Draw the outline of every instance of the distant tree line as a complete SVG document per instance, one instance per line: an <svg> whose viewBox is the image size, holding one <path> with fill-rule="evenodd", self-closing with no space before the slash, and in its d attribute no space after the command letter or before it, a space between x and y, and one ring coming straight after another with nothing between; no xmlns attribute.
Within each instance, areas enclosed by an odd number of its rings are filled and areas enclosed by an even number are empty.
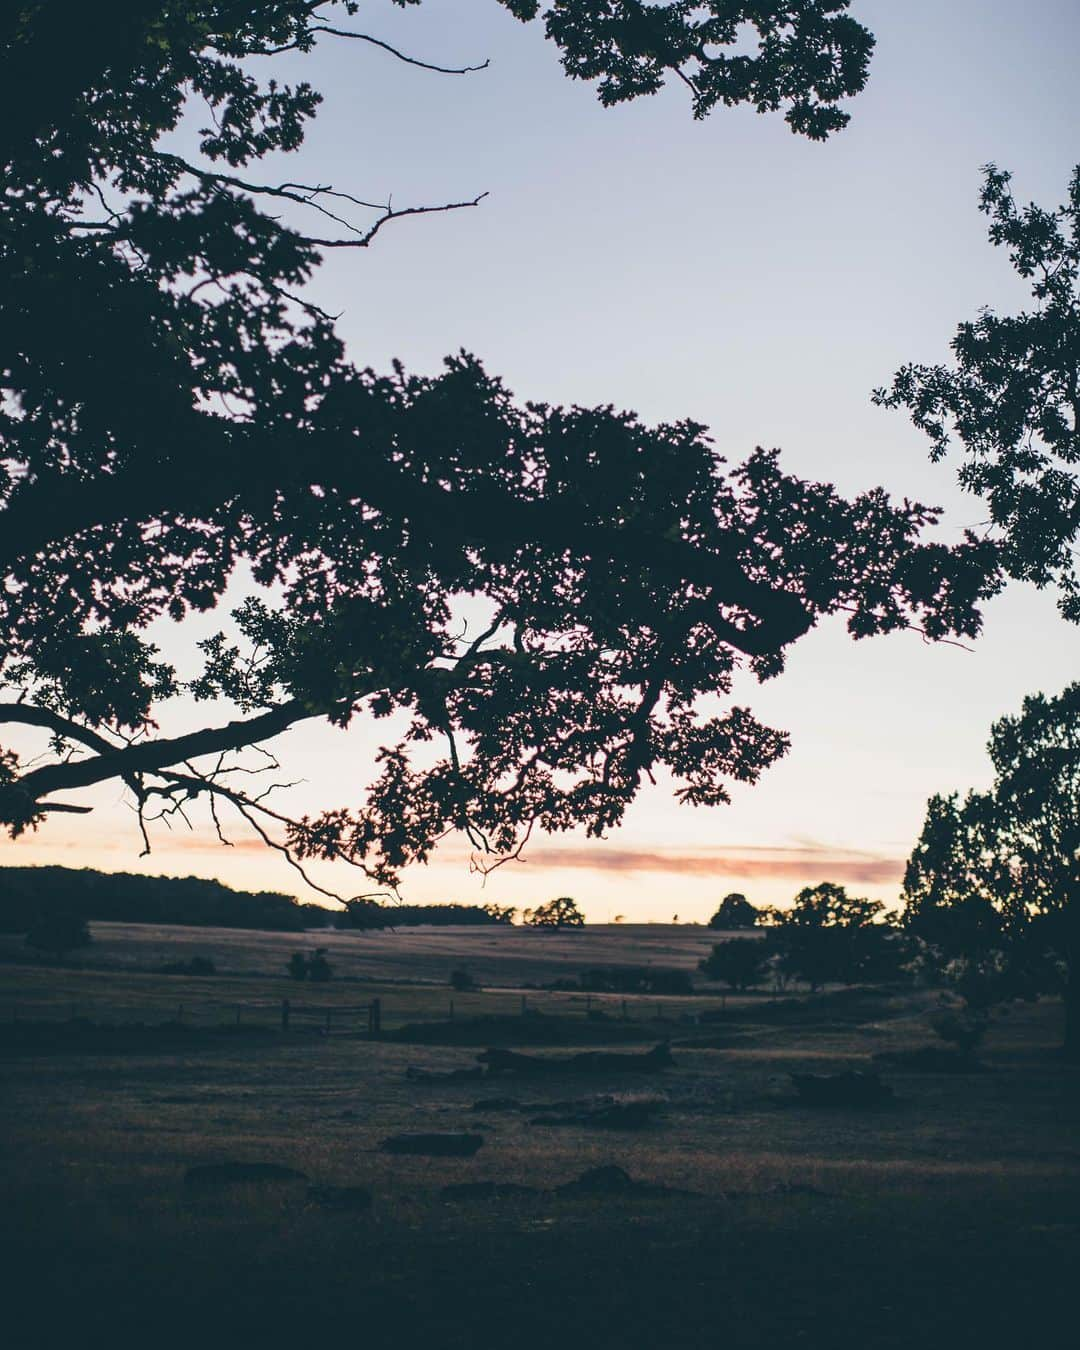
<svg viewBox="0 0 1080 1350"><path fill-rule="evenodd" d="M310 928L328 927L368 929L422 925L483 925L511 923L517 911L512 907L482 906L448 903L425 905L382 904L369 900L351 900L342 914L320 905L302 903L285 893L237 891L217 881L195 877L179 878L45 866L41 867L0 867L0 932L25 933L40 926L43 916L61 915L84 922L88 920L238 928L300 932Z"/></svg>
<svg viewBox="0 0 1080 1350"><path fill-rule="evenodd" d="M37 925L43 913L62 913L86 920L298 931L327 924L332 917L323 906L302 903L284 893L236 891L215 880L194 877L178 878L46 866L0 868L0 931L25 932Z"/></svg>
<svg viewBox="0 0 1080 1350"><path fill-rule="evenodd" d="M423 905L415 904L386 904L367 898L357 898L346 903L344 913L334 915L337 928L371 930L427 925L438 926L473 926L510 925L517 911L515 907L502 907L495 904L480 906L449 902Z"/></svg>

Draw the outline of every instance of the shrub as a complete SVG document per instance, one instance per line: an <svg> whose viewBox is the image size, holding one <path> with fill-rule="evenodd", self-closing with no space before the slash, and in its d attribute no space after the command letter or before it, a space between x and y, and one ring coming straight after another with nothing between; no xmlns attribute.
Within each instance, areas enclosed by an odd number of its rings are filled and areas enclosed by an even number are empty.
<svg viewBox="0 0 1080 1350"><path fill-rule="evenodd" d="M216 974L216 967L213 960L203 956L195 956L186 961L180 961L164 964L159 969L159 973L173 975L210 976Z"/></svg>
<svg viewBox="0 0 1080 1350"><path fill-rule="evenodd" d="M765 976L770 953L766 943L757 940L736 938L715 944L709 956L700 962L699 968L707 979L721 982L736 990L744 990L761 983Z"/></svg>
<svg viewBox="0 0 1080 1350"><path fill-rule="evenodd" d="M37 918L27 933L25 941L27 946L50 955L62 956L69 951L91 945L92 939L86 920L79 915L61 911L44 912Z"/></svg>
<svg viewBox="0 0 1080 1350"><path fill-rule="evenodd" d="M308 957L307 968L308 979L312 982L328 982L332 977L332 968L326 956L326 949L318 948L313 955Z"/></svg>
<svg viewBox="0 0 1080 1350"><path fill-rule="evenodd" d="M457 992L468 992L476 990L479 986L469 972L461 968L452 971L449 980L450 986Z"/></svg>

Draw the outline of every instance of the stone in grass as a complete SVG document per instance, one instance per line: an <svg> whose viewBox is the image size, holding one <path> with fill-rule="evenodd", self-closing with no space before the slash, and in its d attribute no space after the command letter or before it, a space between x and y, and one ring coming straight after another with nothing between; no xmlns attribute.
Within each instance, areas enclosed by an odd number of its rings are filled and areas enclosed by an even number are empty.
<svg viewBox="0 0 1080 1350"><path fill-rule="evenodd" d="M196 1165L187 1169L184 1178L185 1184L202 1188L212 1188L237 1184L255 1184L307 1180L306 1174L298 1170L278 1164L262 1162L224 1162L224 1163Z"/></svg>
<svg viewBox="0 0 1080 1350"><path fill-rule="evenodd" d="M530 1197L539 1195L543 1192L535 1187L518 1183L485 1181L458 1183L443 1187L440 1194L444 1200L455 1201L502 1199L520 1197Z"/></svg>
<svg viewBox="0 0 1080 1350"><path fill-rule="evenodd" d="M322 1207L351 1212L360 1212L371 1208L373 1201L372 1193L362 1186L313 1185L309 1186L307 1194L309 1201Z"/></svg>
<svg viewBox="0 0 1080 1350"><path fill-rule="evenodd" d="M388 1137L379 1145L382 1151L395 1154L448 1157L473 1157L484 1142L484 1135L471 1133L406 1133Z"/></svg>

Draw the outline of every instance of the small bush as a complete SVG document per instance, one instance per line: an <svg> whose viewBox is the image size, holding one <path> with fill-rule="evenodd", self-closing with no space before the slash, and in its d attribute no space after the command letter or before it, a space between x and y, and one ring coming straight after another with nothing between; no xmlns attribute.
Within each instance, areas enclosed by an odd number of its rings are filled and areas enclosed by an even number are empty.
<svg viewBox="0 0 1080 1350"><path fill-rule="evenodd" d="M162 965L159 969L160 973L172 975L210 976L217 974L214 961L208 957L194 956L190 960L173 962Z"/></svg>
<svg viewBox="0 0 1080 1350"><path fill-rule="evenodd" d="M987 1031L989 1019L988 1014L983 1011L946 1009L936 1015L930 1022L935 1033L943 1040L957 1048L961 1055L968 1057L973 1056L981 1043Z"/></svg>
<svg viewBox="0 0 1080 1350"><path fill-rule="evenodd" d="M708 979L721 982L736 990L745 990L761 983L765 976L769 952L766 943L753 939L731 939L714 945L710 955L699 963L699 968Z"/></svg>
<svg viewBox="0 0 1080 1350"><path fill-rule="evenodd" d="M475 980L467 970L459 968L452 971L449 980L450 987L457 992L471 992L477 990L479 986Z"/></svg>
<svg viewBox="0 0 1080 1350"><path fill-rule="evenodd" d="M86 920L75 914L54 911L40 915L27 933L25 941L27 946L50 955L62 956L71 950L85 947L91 944L92 939Z"/></svg>
<svg viewBox="0 0 1080 1350"><path fill-rule="evenodd" d="M308 959L308 979L312 982L328 982L332 977L332 968L326 956L326 949L318 948Z"/></svg>

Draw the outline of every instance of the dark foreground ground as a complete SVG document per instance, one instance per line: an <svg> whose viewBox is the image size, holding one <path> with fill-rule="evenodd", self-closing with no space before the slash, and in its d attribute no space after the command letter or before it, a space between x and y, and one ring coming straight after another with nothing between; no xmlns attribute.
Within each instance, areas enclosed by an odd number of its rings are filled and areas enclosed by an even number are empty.
<svg viewBox="0 0 1080 1350"><path fill-rule="evenodd" d="M8 1040L0 1058L4 1183L0 1245L4 1344L14 1347L347 1345L381 1347L763 1347L1013 1347L1030 1343L1071 1344L1077 1334L1080 1243L1080 1080L1054 1056L1060 1009L1051 1002L1019 1008L992 1029L982 1073L885 1073L896 1099L868 1110L800 1106L786 1074L870 1067L873 1053L928 1043L929 996L893 995L779 1011L765 1000L703 1027L676 1022L640 1030L672 1036L675 1067L647 1080L610 1069L584 1077L560 1071L539 1079L420 1082L405 1076L409 1065L436 1071L473 1065L478 1046L372 1042L354 1034L240 1034L157 1049L25 1052ZM475 1112L475 1100L506 1095L531 1102L663 1099L647 1127L626 1134L586 1124L534 1124L532 1112ZM387 1155L378 1144L399 1130L481 1132L485 1143L470 1159ZM301 1170L307 1178L201 1188L184 1183L188 1167L231 1160L269 1162ZM582 1196L555 1190L590 1167L612 1163L659 1190ZM473 1180L529 1184L537 1194L447 1200L442 1187ZM336 1209L356 1194L310 1187L361 1187L372 1199L364 1210ZM113 973L115 1002L131 1003L130 975ZM633 1052L596 1021L594 1043ZM23 976L11 966L2 972L9 991ZM513 1045L505 1019L491 1038Z"/></svg>

